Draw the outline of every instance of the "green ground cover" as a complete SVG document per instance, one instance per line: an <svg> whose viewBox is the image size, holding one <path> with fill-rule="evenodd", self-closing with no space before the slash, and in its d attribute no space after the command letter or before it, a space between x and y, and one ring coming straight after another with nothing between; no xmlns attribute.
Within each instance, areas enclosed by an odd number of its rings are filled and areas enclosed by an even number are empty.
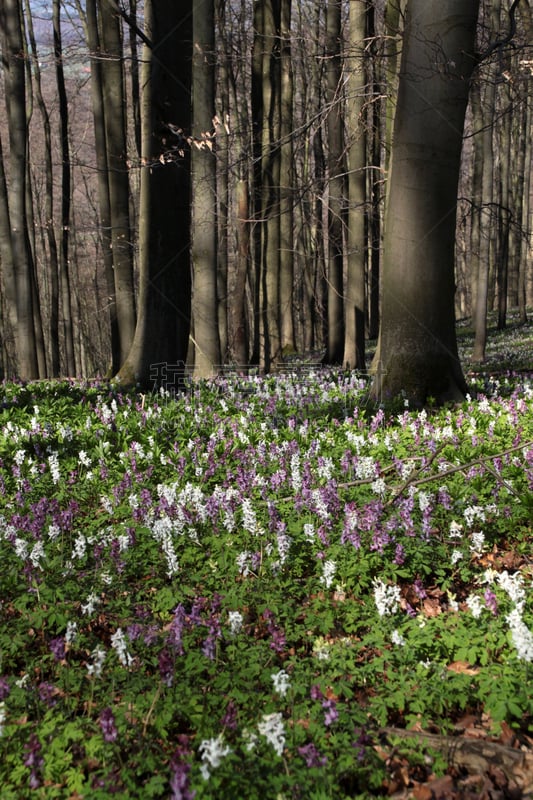
<svg viewBox="0 0 533 800"><path fill-rule="evenodd" d="M388 796L394 789L399 762L407 766L402 789L447 775L450 761L421 742L391 746L390 731L421 730L454 737L466 718L494 740L508 731L526 748L533 734L532 659L533 381L526 373L490 375L490 363L472 385L471 397L460 407L415 413L401 404L393 410L369 408L364 378L326 370L294 372L264 379L233 376L195 386L180 395L123 393L116 387L86 383L6 384L0 389L0 561L0 782L3 798L236 798L321 800Z"/></svg>

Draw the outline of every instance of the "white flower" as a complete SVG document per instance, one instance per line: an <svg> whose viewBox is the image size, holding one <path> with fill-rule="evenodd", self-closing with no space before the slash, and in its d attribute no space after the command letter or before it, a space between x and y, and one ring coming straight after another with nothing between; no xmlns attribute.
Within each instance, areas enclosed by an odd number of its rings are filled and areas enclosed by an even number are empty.
<svg viewBox="0 0 533 800"><path fill-rule="evenodd" d="M323 574L320 578L320 582L325 585L326 589L331 587L336 570L336 562L330 560L326 560L323 565Z"/></svg>
<svg viewBox="0 0 533 800"><path fill-rule="evenodd" d="M475 519L477 519L482 522L486 521L485 520L485 510L480 506L470 506L465 509L464 514L465 520L468 526L471 527Z"/></svg>
<svg viewBox="0 0 533 800"><path fill-rule="evenodd" d="M256 514L252 507L251 501L247 498L245 498L242 503L243 527L246 531L252 534L256 534L261 532L257 522Z"/></svg>
<svg viewBox="0 0 533 800"><path fill-rule="evenodd" d="M300 470L300 456L297 452L291 455L291 480L293 489L296 494L301 490L302 486L302 478Z"/></svg>
<svg viewBox="0 0 533 800"><path fill-rule="evenodd" d="M58 456L57 452L53 452L48 458L48 461L52 477L54 484L58 483L61 477L60 472Z"/></svg>
<svg viewBox="0 0 533 800"><path fill-rule="evenodd" d="M474 595L469 595L466 599L466 603L472 614L474 618L479 618L483 611L483 606L481 600L478 596Z"/></svg>
<svg viewBox="0 0 533 800"><path fill-rule="evenodd" d="M482 553L485 542L485 537L483 532L479 531L480 532L473 532L470 537L471 542L470 549L473 554L479 555Z"/></svg>
<svg viewBox="0 0 533 800"><path fill-rule="evenodd" d="M117 653L117 655L121 664L126 667L130 667L133 659L127 649L126 641L122 629L119 627L111 637L111 644Z"/></svg>
<svg viewBox="0 0 533 800"><path fill-rule="evenodd" d="M92 462L91 459L84 450L80 450L78 457L78 460L81 466L88 467L90 466Z"/></svg>
<svg viewBox="0 0 533 800"><path fill-rule="evenodd" d="M250 574L250 569L249 564L252 554L252 553L248 551L244 551L237 555L236 561L239 568L239 573L246 577Z"/></svg>
<svg viewBox="0 0 533 800"><path fill-rule="evenodd" d="M374 480L371 484L371 488L373 492L382 497L386 494L386 485L385 480L381 477Z"/></svg>
<svg viewBox="0 0 533 800"><path fill-rule="evenodd" d="M523 585L523 576L518 572L511 576L506 570L497 577L497 581L500 587L507 593L509 597L520 609L523 607L525 600L525 591Z"/></svg>
<svg viewBox="0 0 533 800"><path fill-rule="evenodd" d="M391 639L392 643L398 646L405 646L406 642L405 638L401 635L397 629L396 629L392 632Z"/></svg>
<svg viewBox="0 0 533 800"><path fill-rule="evenodd" d="M219 734L219 737L204 740L200 743L199 748L202 760L201 773L205 781L210 777L209 768L214 769L221 765L222 759L232 752L228 745L223 744L223 734Z"/></svg>
<svg viewBox="0 0 533 800"><path fill-rule="evenodd" d="M242 629L243 621L243 615L238 611L229 611L228 615L230 627L230 631L232 635L236 635Z"/></svg>
<svg viewBox="0 0 533 800"><path fill-rule="evenodd" d="M455 538L461 538L462 534L463 526L454 520L450 524L449 533L450 537Z"/></svg>
<svg viewBox="0 0 533 800"><path fill-rule="evenodd" d="M100 677L102 672L103 665L105 661L106 656L106 652L102 646L98 645L92 652L93 664L87 664L87 671L89 675L96 677Z"/></svg>
<svg viewBox="0 0 533 800"><path fill-rule="evenodd" d="M429 494L425 492L421 491L418 494L418 501L420 510L423 514L430 506L431 498Z"/></svg>
<svg viewBox="0 0 533 800"><path fill-rule="evenodd" d="M533 634L526 625L522 619L520 611L516 607L506 618L511 632L513 643L517 651L517 655L519 659L529 662L533 662Z"/></svg>
<svg viewBox="0 0 533 800"><path fill-rule="evenodd" d="M303 531L305 538L309 541L314 541L315 537L315 532L314 525L311 523L305 523L303 527Z"/></svg>
<svg viewBox="0 0 533 800"><path fill-rule="evenodd" d="M21 467L25 459L25 455L26 455L24 450L20 449L15 453L14 460L17 466Z"/></svg>
<svg viewBox="0 0 533 800"><path fill-rule="evenodd" d="M85 557L86 551L87 541L85 537L82 533L78 533L77 537L75 541L74 548L71 557L72 559L76 558L81 559Z"/></svg>
<svg viewBox="0 0 533 800"><path fill-rule="evenodd" d="M44 558L45 554L42 542L38 541L33 547L29 557L32 564L36 568L40 566L40 562L42 558Z"/></svg>
<svg viewBox="0 0 533 800"><path fill-rule="evenodd" d="M29 548L28 543L24 540L20 538L16 538L14 543L15 551L16 555L20 558L24 560L28 557L28 552Z"/></svg>
<svg viewBox="0 0 533 800"><path fill-rule="evenodd" d="M95 611L96 605L100 602L100 598L95 594L91 593L87 599L86 603L81 605L81 610L84 615L90 615Z"/></svg>
<svg viewBox="0 0 533 800"><path fill-rule="evenodd" d="M287 692L291 685L290 682L290 677L285 670L281 669L280 671L271 675L271 678L274 684L275 691L279 693L283 698Z"/></svg>
<svg viewBox="0 0 533 800"><path fill-rule="evenodd" d="M74 621L70 621L67 623L67 627L65 635L65 641L68 645L73 642L77 634L77 623Z"/></svg>
<svg viewBox="0 0 533 800"><path fill-rule="evenodd" d="M256 746L259 740L258 735L254 732L244 728L243 733L243 737L245 741L245 747L248 752L251 752Z"/></svg>
<svg viewBox="0 0 533 800"><path fill-rule="evenodd" d="M260 734L264 736L271 745L278 756L282 755L285 744L285 733L283 721L281 712L274 713L263 715L262 720L258 725L258 730Z"/></svg>
<svg viewBox="0 0 533 800"><path fill-rule="evenodd" d="M388 585L376 578L373 582L374 588L374 599L379 616L385 616L394 614L398 609L400 598L400 587L393 585Z"/></svg>
<svg viewBox="0 0 533 800"><path fill-rule="evenodd" d="M463 554L460 550L454 549L451 555L451 561L452 565L456 564L459 560L463 558Z"/></svg>
<svg viewBox="0 0 533 800"><path fill-rule="evenodd" d="M0 737L3 735L4 731L4 724L6 717L5 702L1 701L3 702L0 702Z"/></svg>

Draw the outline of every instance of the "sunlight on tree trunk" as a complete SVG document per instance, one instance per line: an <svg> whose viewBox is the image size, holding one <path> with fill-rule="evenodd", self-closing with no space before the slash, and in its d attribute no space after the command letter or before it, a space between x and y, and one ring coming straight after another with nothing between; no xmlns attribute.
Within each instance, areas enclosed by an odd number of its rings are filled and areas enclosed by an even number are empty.
<svg viewBox="0 0 533 800"><path fill-rule="evenodd" d="M207 378L215 375L221 362L217 310L217 294L216 161L212 150L216 145L213 135L213 120L215 104L214 85L215 77L214 0L206 0L193 8L193 74L192 83L193 127L195 143L192 149L192 250L193 279L192 314L195 353L194 368L194 378Z"/></svg>
<svg viewBox="0 0 533 800"><path fill-rule="evenodd" d="M459 400L463 397L466 387L457 351L454 308L454 253L457 191L461 154L463 129L470 79L475 62L473 54L478 2L465 4L463 0L409 0L407 11L393 142L392 169L385 227L382 320L381 340L373 365L379 372L374 379L373 395L377 400L404 394L410 402L420 405L431 399L440 402Z"/></svg>

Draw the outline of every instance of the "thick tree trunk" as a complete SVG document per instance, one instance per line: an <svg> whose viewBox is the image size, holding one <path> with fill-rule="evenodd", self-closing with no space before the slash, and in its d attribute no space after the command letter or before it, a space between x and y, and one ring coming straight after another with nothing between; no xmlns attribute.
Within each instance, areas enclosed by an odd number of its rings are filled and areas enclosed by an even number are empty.
<svg viewBox="0 0 533 800"><path fill-rule="evenodd" d="M386 218L381 338L375 362L381 368L374 381L373 394L377 400L404 394L413 404L420 405L432 398L439 402L458 400L463 397L466 387L457 351L454 308L454 256L457 189L462 145L462 135L471 73L475 63L473 53L478 1L465 4L463 0L409 0L407 11L393 142L392 168Z"/></svg>
<svg viewBox="0 0 533 800"><path fill-rule="evenodd" d="M176 385L183 370L187 354L190 324L191 285L190 264L190 152L179 136L175 142L168 126L188 132L191 126L192 0L178 4L173 0L152 0L145 4L145 24L146 36L151 46L145 45L143 52L144 67L141 82L142 90L143 164L139 213L139 256L140 266L138 316L134 339L129 355L118 373L118 379L127 385L137 383L146 387L163 385L171 388Z"/></svg>
<svg viewBox="0 0 533 800"><path fill-rule="evenodd" d="M212 377L220 367L221 360L217 310L217 235L216 163L214 154L213 119L215 102L214 83L215 54L214 17L214 0L206 0L193 9L193 59L192 88L193 126L195 141L192 151L192 253L193 275L192 313L195 351L194 378Z"/></svg>

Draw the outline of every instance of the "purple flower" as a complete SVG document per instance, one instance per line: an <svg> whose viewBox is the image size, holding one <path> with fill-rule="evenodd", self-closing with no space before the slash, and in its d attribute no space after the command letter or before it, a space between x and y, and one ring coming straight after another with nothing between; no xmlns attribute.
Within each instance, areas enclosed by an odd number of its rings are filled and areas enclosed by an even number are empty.
<svg viewBox="0 0 533 800"><path fill-rule="evenodd" d="M298 747L298 752L304 759L307 767L317 767L324 766L327 762L327 757L321 756L314 743L309 743L306 745Z"/></svg>
<svg viewBox="0 0 533 800"><path fill-rule="evenodd" d="M337 707L335 701L331 700L324 700L322 703L322 707L325 709L324 724L328 727L335 722L338 718L338 714Z"/></svg>
<svg viewBox="0 0 533 800"><path fill-rule="evenodd" d="M51 708L57 704L57 698L58 690L52 684L43 681L39 684L38 691L39 697L41 701Z"/></svg>
<svg viewBox="0 0 533 800"><path fill-rule="evenodd" d="M159 670L161 679L166 686L171 687L174 679L174 661L166 647L159 653Z"/></svg>
<svg viewBox="0 0 533 800"><path fill-rule="evenodd" d="M65 646L64 637L60 636L55 638L50 641L49 646L51 652L56 660L60 661L65 658Z"/></svg>
<svg viewBox="0 0 533 800"><path fill-rule="evenodd" d="M320 685L315 684L311 686L310 693L311 699L316 700L321 700L325 697L324 696L319 686Z"/></svg>
<svg viewBox="0 0 533 800"><path fill-rule="evenodd" d="M39 788L41 784L41 771L44 763L44 759L41 754L41 745L38 738L35 733L33 733L24 748L27 755L24 761L24 765L30 768L30 788L33 789Z"/></svg>
<svg viewBox="0 0 533 800"><path fill-rule="evenodd" d="M224 715L221 721L223 727L234 731L237 727L237 710L234 701L230 700L228 704Z"/></svg>
<svg viewBox="0 0 533 800"><path fill-rule="evenodd" d="M188 745L187 736L181 735L177 737L179 743L174 753L170 762L171 777L170 780L170 787L171 791L170 800L193 800L196 793L194 790L189 789L189 781L188 774L192 766L185 760L192 755Z"/></svg>
<svg viewBox="0 0 533 800"><path fill-rule="evenodd" d="M102 710L99 719L99 723L103 734L104 742L114 742L118 737L118 731L115 724L115 719L111 708L107 707Z"/></svg>
<svg viewBox="0 0 533 800"><path fill-rule="evenodd" d="M0 701L5 700L8 696L10 692L10 688L8 680L2 676L0 678Z"/></svg>
<svg viewBox="0 0 533 800"><path fill-rule="evenodd" d="M493 591L489 588L487 588L484 594L485 603L487 608L491 611L493 615L497 615L498 611L498 604L496 596Z"/></svg>

